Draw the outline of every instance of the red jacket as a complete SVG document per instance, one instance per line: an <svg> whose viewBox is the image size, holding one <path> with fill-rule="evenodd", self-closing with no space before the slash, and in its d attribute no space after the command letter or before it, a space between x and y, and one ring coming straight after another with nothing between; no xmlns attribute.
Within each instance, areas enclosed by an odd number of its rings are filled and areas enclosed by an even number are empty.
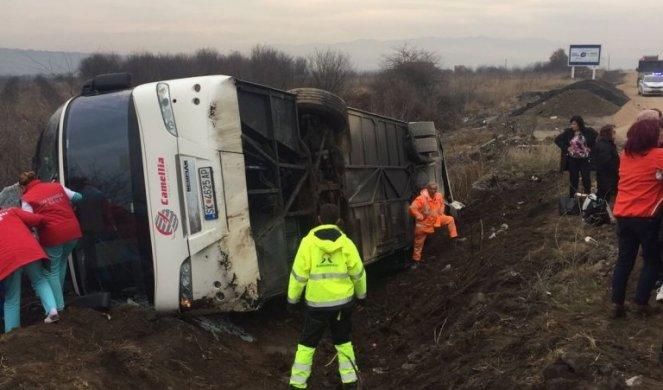
<svg viewBox="0 0 663 390"><path fill-rule="evenodd" d="M630 156L623 153L620 159L618 190L614 208L614 215L618 217L655 217L663 201L663 182L656 180L656 171L663 168L663 149L655 148L643 155L636 155Z"/></svg>
<svg viewBox="0 0 663 390"><path fill-rule="evenodd" d="M45 183L38 180L34 180L27 185L22 200L30 205L35 213L44 216L45 221L39 232L40 243L45 247L49 247L63 244L72 240L80 238L82 234L80 226L69 199L62 185L58 183Z"/></svg>
<svg viewBox="0 0 663 390"><path fill-rule="evenodd" d="M438 216L444 215L445 207L443 196L440 192L436 192L434 197L430 196L428 191L425 187L420 193L420 194L412 203L409 208L410 215L416 219L416 227L415 232L417 231L430 234L434 232L434 229Z"/></svg>
<svg viewBox="0 0 663 390"><path fill-rule="evenodd" d="M44 216L31 213L16 208L0 209L0 280L3 280L16 270L25 265L35 261L43 259L47 257L44 251L30 231L27 226L36 227L44 222Z"/></svg>

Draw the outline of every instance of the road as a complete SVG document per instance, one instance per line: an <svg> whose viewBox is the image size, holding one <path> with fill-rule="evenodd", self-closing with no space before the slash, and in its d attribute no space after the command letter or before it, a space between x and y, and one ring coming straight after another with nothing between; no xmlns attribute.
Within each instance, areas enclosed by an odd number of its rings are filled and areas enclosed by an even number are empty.
<svg viewBox="0 0 663 390"><path fill-rule="evenodd" d="M626 74L623 84L618 87L632 99L624 105L612 118L612 123L617 126L617 138L619 143L624 143L626 136L626 132L637 116L638 112L644 109L655 108L663 110L663 97L649 97L639 96L637 92L636 82L637 78L637 73L631 72Z"/></svg>

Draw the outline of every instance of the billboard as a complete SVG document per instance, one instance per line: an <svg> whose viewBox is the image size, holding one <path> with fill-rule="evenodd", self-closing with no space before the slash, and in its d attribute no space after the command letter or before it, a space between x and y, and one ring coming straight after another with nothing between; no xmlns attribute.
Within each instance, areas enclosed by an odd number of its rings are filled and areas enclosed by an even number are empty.
<svg viewBox="0 0 663 390"><path fill-rule="evenodd" d="M601 45L570 45L568 60L568 66L597 66L600 64L601 52Z"/></svg>

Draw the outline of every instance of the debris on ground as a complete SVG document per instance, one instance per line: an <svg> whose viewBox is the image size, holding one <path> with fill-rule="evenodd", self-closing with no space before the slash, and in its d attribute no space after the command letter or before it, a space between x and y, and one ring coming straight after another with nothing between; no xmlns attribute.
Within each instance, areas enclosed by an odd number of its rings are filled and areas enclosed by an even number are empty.
<svg viewBox="0 0 663 390"><path fill-rule="evenodd" d="M643 379L642 376L634 376L625 380L626 385L629 387L633 387L641 385L643 383Z"/></svg>
<svg viewBox="0 0 663 390"><path fill-rule="evenodd" d="M254 342L255 338L240 327L234 324L225 316L215 315L217 316L209 317L201 316L195 317L191 320L203 329L209 332L218 340L221 333L225 333L237 336L247 342Z"/></svg>
<svg viewBox="0 0 663 390"><path fill-rule="evenodd" d="M497 229L493 228L492 227L492 231L488 238L490 239L494 239L495 238L500 234L506 232L509 228L508 224L504 223Z"/></svg>

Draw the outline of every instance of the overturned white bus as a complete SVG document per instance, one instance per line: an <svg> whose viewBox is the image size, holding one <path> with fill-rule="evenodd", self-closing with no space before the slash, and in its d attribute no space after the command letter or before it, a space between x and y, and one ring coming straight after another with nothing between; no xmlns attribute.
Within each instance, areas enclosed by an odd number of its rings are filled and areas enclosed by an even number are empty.
<svg viewBox="0 0 663 390"><path fill-rule="evenodd" d="M220 75L163 81L131 87L129 74L100 75L86 84L81 95L69 100L53 114L39 142L34 166L42 180L57 180L85 196L77 211L85 235L70 260L73 288L80 295L109 291L116 298L142 297L158 310L240 311L257 309L266 299L285 292L291 263L301 237L312 227L318 206L327 201L341 206L344 229L357 244L366 264L407 250L411 246L412 224L407 212L408 203L427 180L437 179L442 185L449 203L452 199L438 134L431 122L407 123L350 108L338 97L325 91L307 88L286 92Z"/></svg>

